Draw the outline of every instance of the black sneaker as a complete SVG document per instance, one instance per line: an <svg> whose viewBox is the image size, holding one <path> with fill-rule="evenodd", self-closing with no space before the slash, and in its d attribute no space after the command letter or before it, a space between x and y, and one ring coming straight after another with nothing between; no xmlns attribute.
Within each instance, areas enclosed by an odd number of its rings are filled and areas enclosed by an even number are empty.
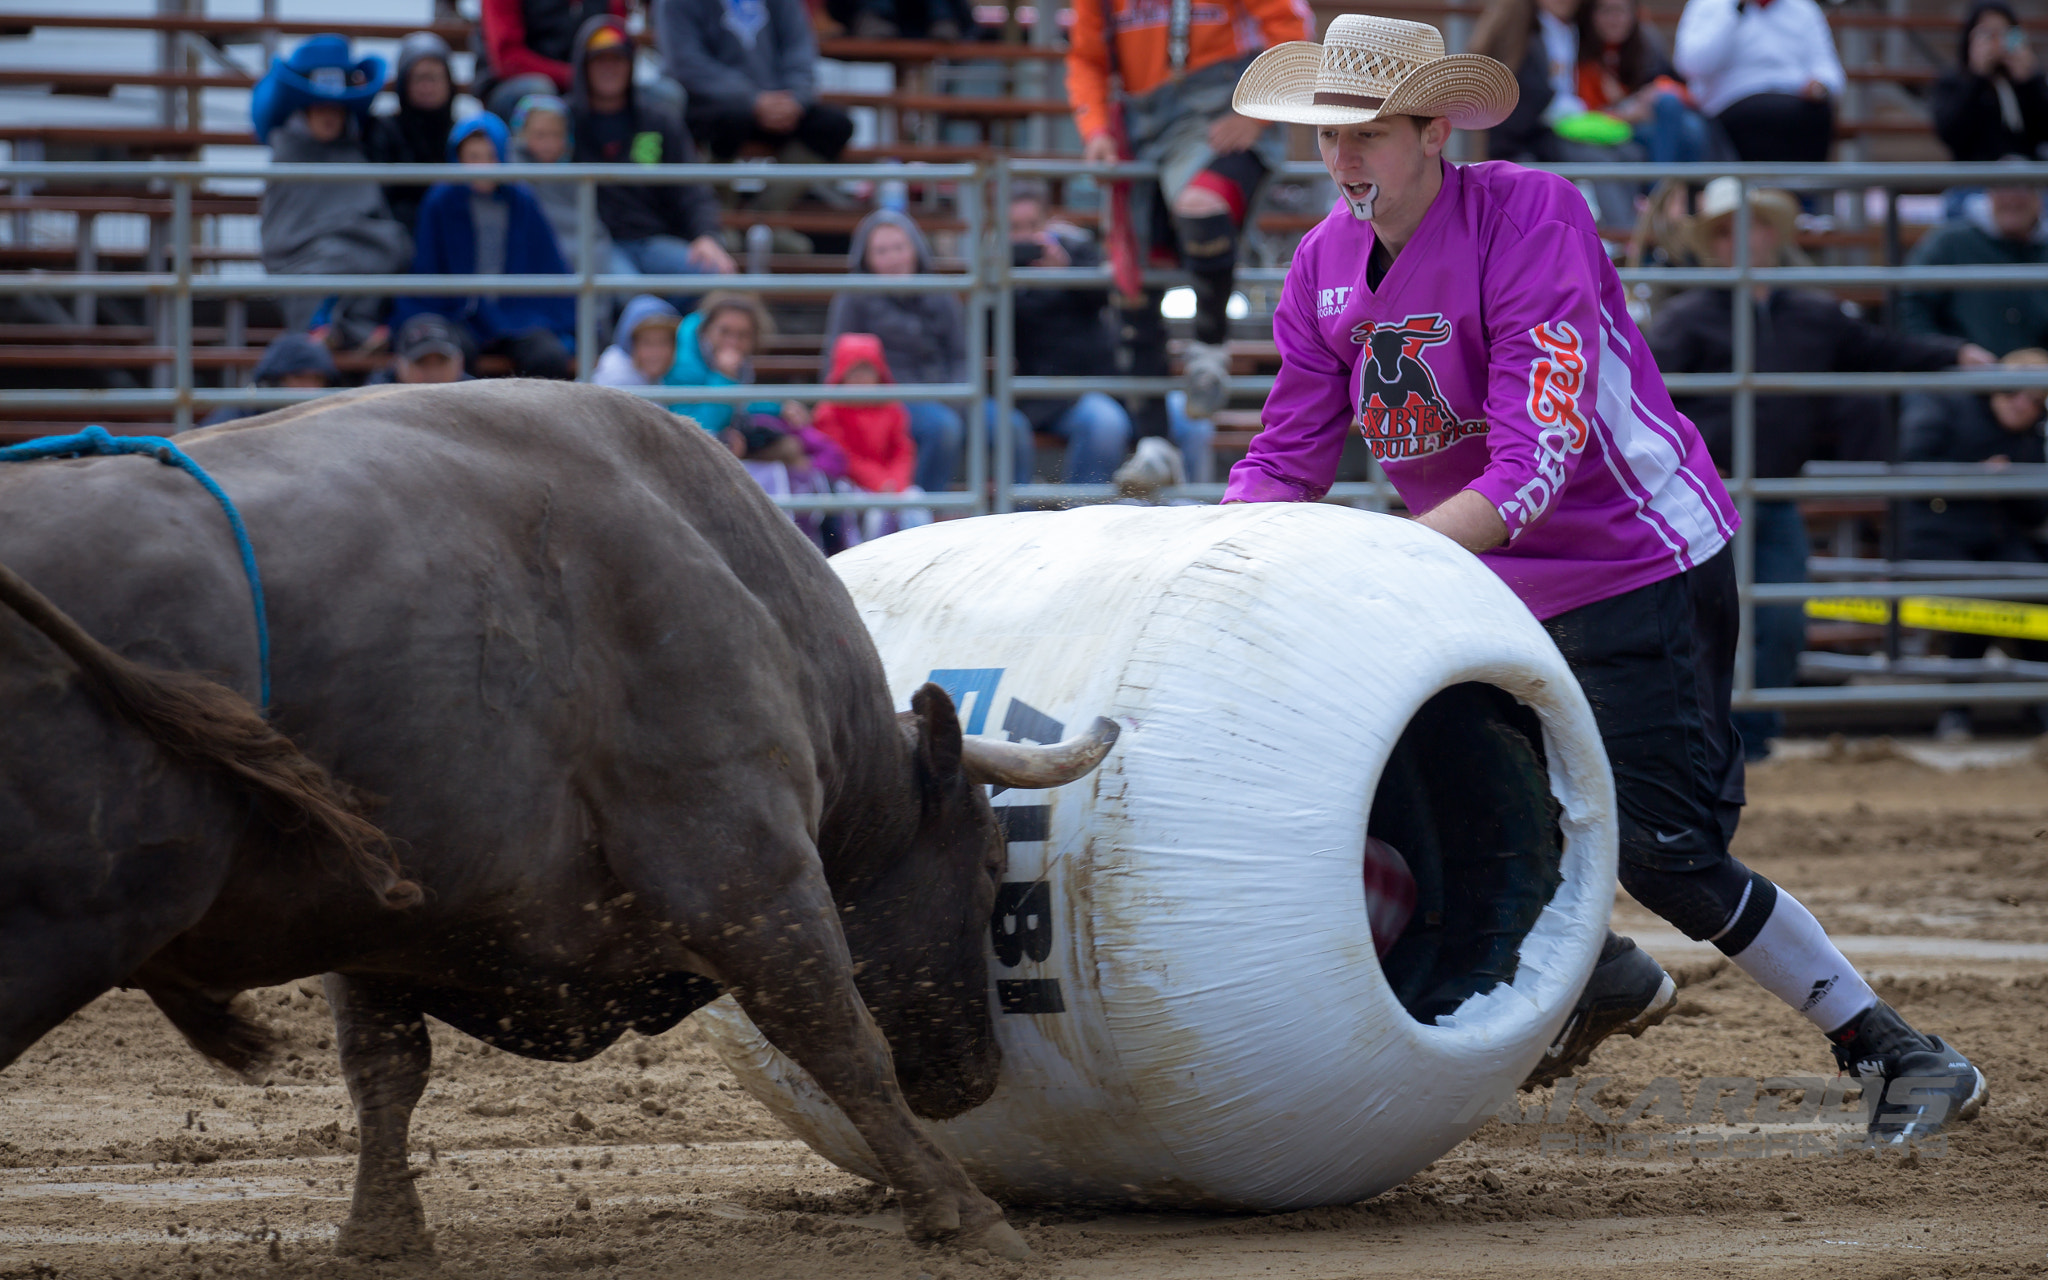
<svg viewBox="0 0 2048 1280"><path fill-rule="evenodd" d="M1676 1006L1676 984L1654 959L1636 947L1632 940L1609 932L1594 970L1561 1032L1519 1088L1524 1091L1549 1085L1586 1064L1601 1041L1620 1031L1635 1037L1666 1019Z"/></svg>
<svg viewBox="0 0 2048 1280"><path fill-rule="evenodd" d="M1870 1136L1891 1144L1932 1136L1950 1122L1974 1119L1988 1097L1988 1086L1982 1072L1940 1038L1927 1036L1912 1029L1892 1007L1881 1001L1829 1038L1839 1068L1865 1082ZM1910 1098L1890 1100L1893 1081L1910 1080Z"/></svg>

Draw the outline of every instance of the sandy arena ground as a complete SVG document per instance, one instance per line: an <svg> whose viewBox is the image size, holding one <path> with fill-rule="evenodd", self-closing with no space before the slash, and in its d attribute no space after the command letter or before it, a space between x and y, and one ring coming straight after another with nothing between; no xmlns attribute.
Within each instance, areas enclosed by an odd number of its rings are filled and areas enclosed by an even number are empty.
<svg viewBox="0 0 2048 1280"><path fill-rule="evenodd" d="M2048 766L2037 757L2001 767L1940 773L1880 747L1773 763L1756 771L1738 853L1800 894L1910 1019L1963 1045L1990 1076L1993 1099L1983 1118L1956 1131L1945 1157L1775 1155L1768 1159L1628 1159L1541 1151L1538 1133L1598 1137L1580 1114L1561 1126L1490 1124L1398 1190L1366 1204L1260 1218L1011 1210L1038 1257L1022 1265L906 1244L884 1193L815 1158L736 1087L688 1022L661 1038L631 1040L578 1067L527 1062L435 1027L436 1073L413 1126L417 1181L438 1236L439 1266L340 1262L329 1250L352 1176L353 1127L316 982L258 993L299 1056L266 1088L218 1080L137 993L109 994L55 1032L0 1077L0 1277L450 1277L852 1277L1154 1280L1163 1277L1765 1277L1876 1279L2048 1275ZM1824 1046L1805 1022L1626 901L1616 917L1688 980L1678 1015L1640 1040L1608 1045L1593 1067L1618 1079L1602 1100L1619 1107L1656 1077L1833 1075Z"/></svg>

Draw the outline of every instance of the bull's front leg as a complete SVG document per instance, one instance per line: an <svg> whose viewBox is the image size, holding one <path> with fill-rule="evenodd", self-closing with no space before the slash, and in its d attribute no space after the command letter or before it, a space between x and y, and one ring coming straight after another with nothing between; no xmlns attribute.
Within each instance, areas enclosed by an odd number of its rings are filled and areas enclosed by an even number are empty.
<svg viewBox="0 0 2048 1280"><path fill-rule="evenodd" d="M423 1016L396 992L379 984L329 973L323 982L335 1019L340 1062L356 1113L360 1143L357 1175L350 1213L337 1238L337 1252L382 1258L433 1252L422 1206L407 1164L410 1116L423 1092L430 1064L430 1044Z"/></svg>
<svg viewBox="0 0 2048 1280"><path fill-rule="evenodd" d="M1031 1252L994 1202L980 1192L958 1162L931 1142L903 1099L888 1046L856 989L849 952L815 852L808 844L777 849L771 835L755 845L777 883L767 889L759 879L743 885L739 875L709 894L701 866L672 857L627 871L628 879L666 901L688 944L708 961L767 1039L807 1071L862 1135L902 1202L907 1234L1021 1260ZM672 880L678 866L696 870L698 882L684 885Z"/></svg>

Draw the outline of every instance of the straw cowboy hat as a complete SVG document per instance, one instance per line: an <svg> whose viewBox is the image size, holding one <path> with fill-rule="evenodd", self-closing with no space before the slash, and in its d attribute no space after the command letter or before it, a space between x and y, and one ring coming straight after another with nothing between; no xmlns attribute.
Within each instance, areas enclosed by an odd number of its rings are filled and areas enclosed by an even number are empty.
<svg viewBox="0 0 2048 1280"><path fill-rule="evenodd" d="M1690 221L1692 248L1703 259L1710 257L1713 239L1738 209L1740 185L1734 177L1722 177L1709 182L1701 194L1696 211ZM1748 194L1753 217L1768 221L1776 230L1781 251L1796 255L1797 218L1799 207L1795 199L1784 191L1752 188Z"/></svg>
<svg viewBox="0 0 2048 1280"><path fill-rule="evenodd" d="M1283 43L1260 54L1242 75L1232 102L1237 113L1257 119L1314 125L1362 124L1385 116L1445 117L1457 128L1484 129L1501 123L1513 109L1520 95L1515 76L1502 62L1480 55L1445 55L1441 34L1431 25L1350 13L1331 20L1322 44L1305 41Z"/></svg>

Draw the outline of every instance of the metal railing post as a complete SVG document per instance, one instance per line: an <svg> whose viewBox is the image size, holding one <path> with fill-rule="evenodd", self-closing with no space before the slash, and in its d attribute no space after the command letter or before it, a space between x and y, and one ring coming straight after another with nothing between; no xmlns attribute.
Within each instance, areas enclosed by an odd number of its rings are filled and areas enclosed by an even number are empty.
<svg viewBox="0 0 2048 1280"><path fill-rule="evenodd" d="M576 265L579 276L579 289L576 300L576 334L578 381L590 381L598 358L597 343L597 306L595 250L596 205L595 180L584 176L577 182L577 201L578 237Z"/></svg>
<svg viewBox="0 0 2048 1280"><path fill-rule="evenodd" d="M1015 477L1016 429L1013 381L1015 341L1014 278L1012 259L1008 251L1006 221L1011 200L1011 178L1007 156L995 159L995 192L990 231L982 254L997 274L994 302L994 358L993 381L996 496L995 511L1008 512L1014 509L1012 487L1020 480L1029 484L1034 476Z"/></svg>
<svg viewBox="0 0 2048 1280"><path fill-rule="evenodd" d="M1731 371L1738 381L1731 409L1732 467L1738 524L1734 540L1735 569L1739 604L1739 636L1735 660L1733 699L1740 706L1756 688L1755 663L1756 621L1754 557L1756 504L1751 484L1755 477L1755 303L1753 288L1751 189L1748 180L1739 178L1734 224L1735 288L1731 308Z"/></svg>
<svg viewBox="0 0 2048 1280"><path fill-rule="evenodd" d="M970 299L966 312L968 329L965 340L967 367L966 381L974 390L965 412L967 485L974 498L973 512L977 515L989 514L988 475L988 433L985 421L987 391L985 341L992 306L984 249L983 198L987 172L977 163L974 176L963 186L964 237L970 253L972 280ZM1009 492L1005 485L995 497L1008 510Z"/></svg>
<svg viewBox="0 0 2048 1280"><path fill-rule="evenodd" d="M74 252L75 269L80 274L94 273L98 269L97 246L96 241L98 221L96 214L89 212L77 215L76 222ZM76 295L73 300L73 314L77 324L89 326L97 324L98 302L96 295L87 293ZM17 238L23 244L28 244L27 225L28 214L24 210Z"/></svg>
<svg viewBox="0 0 2048 1280"><path fill-rule="evenodd" d="M176 286L172 301L172 318L174 358L173 385L176 401L172 412L176 431L188 430L194 422L193 315L192 176L182 175L173 180L172 253Z"/></svg>

